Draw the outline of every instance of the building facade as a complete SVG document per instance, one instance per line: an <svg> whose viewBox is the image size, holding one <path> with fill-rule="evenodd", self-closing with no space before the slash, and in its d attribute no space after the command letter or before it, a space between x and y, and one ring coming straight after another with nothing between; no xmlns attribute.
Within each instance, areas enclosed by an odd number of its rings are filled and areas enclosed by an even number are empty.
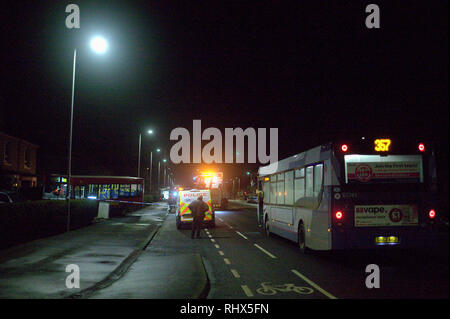
<svg viewBox="0 0 450 319"><path fill-rule="evenodd" d="M25 140L8 135L4 133L0 132L0 177L3 183L0 187L5 188L5 180L9 180L12 188L33 187L37 186L36 165L36 161L38 145L33 144Z"/></svg>

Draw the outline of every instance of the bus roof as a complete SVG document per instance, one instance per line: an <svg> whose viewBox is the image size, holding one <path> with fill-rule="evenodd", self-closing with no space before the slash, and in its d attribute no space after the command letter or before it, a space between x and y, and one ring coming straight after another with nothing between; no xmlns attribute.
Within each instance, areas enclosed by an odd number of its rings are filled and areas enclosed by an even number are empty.
<svg viewBox="0 0 450 319"><path fill-rule="evenodd" d="M260 176L265 176L284 171L294 168L318 162L330 156L331 143L327 143L313 148L304 152L294 155L284 159L259 168L258 172Z"/></svg>

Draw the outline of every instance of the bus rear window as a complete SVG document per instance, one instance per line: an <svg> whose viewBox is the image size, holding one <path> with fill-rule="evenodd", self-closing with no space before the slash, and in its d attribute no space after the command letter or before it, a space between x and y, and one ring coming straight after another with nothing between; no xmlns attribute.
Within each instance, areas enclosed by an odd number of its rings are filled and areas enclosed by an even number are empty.
<svg viewBox="0 0 450 319"><path fill-rule="evenodd" d="M364 155L353 154L344 156L345 168L345 175L346 183L363 183L367 184L376 183L423 183L423 167L421 155L389 155L385 156L375 155Z"/></svg>

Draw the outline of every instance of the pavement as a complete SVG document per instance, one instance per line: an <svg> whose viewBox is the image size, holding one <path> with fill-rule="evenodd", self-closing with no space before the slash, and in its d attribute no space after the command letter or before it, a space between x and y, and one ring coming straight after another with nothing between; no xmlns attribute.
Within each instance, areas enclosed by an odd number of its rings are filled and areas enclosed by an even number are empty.
<svg viewBox="0 0 450 319"><path fill-rule="evenodd" d="M198 254L184 254L179 256L163 257L145 254L145 250L155 237L168 214L166 203L157 204L132 213L124 217L107 219L83 228L58 235L37 240L0 251L0 298L14 299L105 298L202 298L208 286L208 282L201 258ZM80 288L66 288L66 279L72 272L66 272L66 266L76 264L80 271ZM174 289L170 289L170 281L177 281L177 274L186 276L186 268L192 280ZM128 280L122 280L125 276Z"/></svg>

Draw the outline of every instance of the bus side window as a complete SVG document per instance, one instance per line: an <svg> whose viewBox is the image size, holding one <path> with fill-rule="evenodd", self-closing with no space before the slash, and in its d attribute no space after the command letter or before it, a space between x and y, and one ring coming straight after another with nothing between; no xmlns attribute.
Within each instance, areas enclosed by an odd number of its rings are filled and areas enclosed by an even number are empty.
<svg viewBox="0 0 450 319"><path fill-rule="evenodd" d="M301 169L296 169L295 171L294 192L294 201L295 205L300 206L304 206L305 188L304 168Z"/></svg>
<svg viewBox="0 0 450 319"><path fill-rule="evenodd" d="M130 185L128 184L120 184L119 195L121 197L130 197L130 190L131 192Z"/></svg>
<svg viewBox="0 0 450 319"><path fill-rule="evenodd" d="M266 181L268 182L264 182L263 187L263 191L264 197L263 199L264 203L270 203L270 182Z"/></svg>
<svg viewBox="0 0 450 319"><path fill-rule="evenodd" d="M277 194L276 193L276 181L272 181L272 177L271 179L270 186L270 199L269 203L274 204L276 203Z"/></svg>
<svg viewBox="0 0 450 319"><path fill-rule="evenodd" d="M132 184L131 187L130 196L132 197L136 197L137 195L137 186L139 185L135 184Z"/></svg>
<svg viewBox="0 0 450 319"><path fill-rule="evenodd" d="M318 164L314 166L314 189L313 194L314 192L314 199L315 203L314 208L318 208L320 204L322 198L323 190L323 164Z"/></svg>
<svg viewBox="0 0 450 319"><path fill-rule="evenodd" d="M110 199L110 189L111 185L109 184L101 184L103 185L99 185L98 199L104 200L106 199Z"/></svg>
<svg viewBox="0 0 450 319"><path fill-rule="evenodd" d="M293 205L294 197L293 199L294 191L294 186L293 184L294 180L293 175L294 177L294 172L292 169L291 171L285 172L285 188L284 186L285 192L285 204L288 205Z"/></svg>
<svg viewBox="0 0 450 319"><path fill-rule="evenodd" d="M276 182L277 188L276 187L277 198L276 203L279 204L283 204L285 203L284 199L285 199L284 177L284 173L280 173L282 174L278 174L277 179L277 184Z"/></svg>
<svg viewBox="0 0 450 319"><path fill-rule="evenodd" d="M98 185L94 184L89 184L88 196L91 197L93 197L97 198L98 194Z"/></svg>
<svg viewBox="0 0 450 319"><path fill-rule="evenodd" d="M119 184L112 184L111 187L111 199L118 199L119 193Z"/></svg>
<svg viewBox="0 0 450 319"><path fill-rule="evenodd" d="M314 207L314 202L313 183L313 166L309 166L307 167L306 168L305 187L305 199L306 203L305 203L308 208L312 208L313 205Z"/></svg>

